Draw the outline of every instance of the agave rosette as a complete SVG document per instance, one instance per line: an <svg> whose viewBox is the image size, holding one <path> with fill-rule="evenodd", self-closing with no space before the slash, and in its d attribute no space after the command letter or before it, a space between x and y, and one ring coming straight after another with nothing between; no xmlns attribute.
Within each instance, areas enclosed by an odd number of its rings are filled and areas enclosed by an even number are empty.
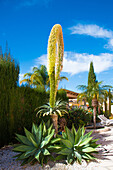
<svg viewBox="0 0 113 170"><path fill-rule="evenodd" d="M38 128L37 125L33 124L32 128L32 132L30 132L25 128L24 127L25 135L27 136L21 136L23 135L16 134L17 137L15 138L21 143L16 145L15 144L13 151L20 153L14 157L17 157L17 160L23 160L23 161L22 165L33 162L37 161L42 165L44 164L42 163L47 163L48 159L51 159L52 157L50 151L51 153L53 149L57 149L57 148L54 144L60 140L60 138L54 138L54 134L55 130L53 129L53 125L47 127L44 122L40 124Z"/></svg>
<svg viewBox="0 0 113 170"><path fill-rule="evenodd" d="M59 114L57 115L61 116L65 113L69 113L66 111L66 104L68 103L61 100L59 100L57 101L56 102L53 108L50 106L50 103L48 103L36 109L37 110L38 109L37 115L39 115L39 117L47 115Z"/></svg>
<svg viewBox="0 0 113 170"><path fill-rule="evenodd" d="M82 159L89 160L96 159L93 155L93 153L98 153L96 149L99 145L95 142L99 140L97 139L91 139L94 137L91 137L92 131L91 131L88 133L84 134L85 132L85 127L79 128L77 132L76 131L74 126L72 126L71 132L66 126L65 131L66 132L62 132L61 144L59 145L61 148L58 154L61 154L55 159L57 160L62 158L63 155L64 159L67 159L68 163L74 163L74 161L78 161L80 164L82 161Z"/></svg>

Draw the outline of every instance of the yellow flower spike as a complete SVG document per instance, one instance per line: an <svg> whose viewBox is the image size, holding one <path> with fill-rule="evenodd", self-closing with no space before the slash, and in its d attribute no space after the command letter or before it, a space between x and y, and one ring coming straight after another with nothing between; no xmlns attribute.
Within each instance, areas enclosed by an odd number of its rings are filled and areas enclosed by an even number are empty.
<svg viewBox="0 0 113 170"><path fill-rule="evenodd" d="M58 87L58 85L60 73L63 67L62 63L63 63L64 46L63 39L62 29L61 25L57 24L55 25L54 25L50 33L49 39L48 42L48 64L47 68L50 81L50 105L53 109L55 102L57 89ZM57 45L57 49L56 47Z"/></svg>

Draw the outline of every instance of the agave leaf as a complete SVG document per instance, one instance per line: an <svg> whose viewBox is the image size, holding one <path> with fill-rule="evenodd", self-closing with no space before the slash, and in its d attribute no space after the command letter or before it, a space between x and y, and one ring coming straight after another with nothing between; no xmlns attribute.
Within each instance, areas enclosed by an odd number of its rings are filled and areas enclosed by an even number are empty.
<svg viewBox="0 0 113 170"><path fill-rule="evenodd" d="M25 155L25 156L29 155L28 156L32 155L36 152L37 148L34 148L34 149L26 152Z"/></svg>
<svg viewBox="0 0 113 170"><path fill-rule="evenodd" d="M64 139L68 139L68 137L66 133L64 132L62 132L62 136Z"/></svg>
<svg viewBox="0 0 113 170"><path fill-rule="evenodd" d="M60 115L58 116L62 116L62 115L61 111L57 109L56 112Z"/></svg>
<svg viewBox="0 0 113 170"><path fill-rule="evenodd" d="M51 144L53 144L57 142L61 141L61 138L56 138L51 140Z"/></svg>
<svg viewBox="0 0 113 170"><path fill-rule="evenodd" d="M38 128L33 122L32 128L32 132L35 136L36 132L37 134Z"/></svg>
<svg viewBox="0 0 113 170"><path fill-rule="evenodd" d="M14 156L12 157L15 158L21 156L22 153L20 153Z"/></svg>
<svg viewBox="0 0 113 170"><path fill-rule="evenodd" d="M55 130L53 129L50 135L46 136L44 140L42 142L40 146L42 148L49 143L54 134Z"/></svg>
<svg viewBox="0 0 113 170"><path fill-rule="evenodd" d="M35 138L32 133L30 133L25 127L24 130L28 140L32 143L32 139L36 142Z"/></svg>
<svg viewBox="0 0 113 170"><path fill-rule="evenodd" d="M82 130L82 137L84 135L85 131L84 125L81 130Z"/></svg>
<svg viewBox="0 0 113 170"><path fill-rule="evenodd" d="M47 155L45 158L41 153L40 156L41 154L40 158L41 156L40 161L40 162L43 167L43 162L46 161L47 163Z"/></svg>
<svg viewBox="0 0 113 170"><path fill-rule="evenodd" d="M53 127L53 124L51 124L51 125L48 129L48 136L51 132Z"/></svg>
<svg viewBox="0 0 113 170"><path fill-rule="evenodd" d="M81 155L76 151L74 151L75 156L76 156L80 163L81 163L82 159Z"/></svg>
<svg viewBox="0 0 113 170"><path fill-rule="evenodd" d="M35 158L40 162L39 158L41 151L42 150L37 150L39 151L35 154Z"/></svg>
<svg viewBox="0 0 113 170"><path fill-rule="evenodd" d="M90 158L88 156L84 154L85 155L82 155L83 158L87 160Z"/></svg>
<svg viewBox="0 0 113 170"><path fill-rule="evenodd" d="M75 136L75 145L78 143L82 135L81 129L79 128Z"/></svg>
<svg viewBox="0 0 113 170"><path fill-rule="evenodd" d="M34 156L30 156L32 157L29 157L26 161L21 164L21 166L25 165L26 163L30 163L35 159Z"/></svg>
<svg viewBox="0 0 113 170"><path fill-rule="evenodd" d="M13 151L22 152L29 151L35 148L32 146L20 145L22 146L18 146L13 149Z"/></svg>
<svg viewBox="0 0 113 170"><path fill-rule="evenodd" d="M47 131L46 128L46 126L44 122L43 125L43 136L45 136Z"/></svg>
<svg viewBox="0 0 113 170"><path fill-rule="evenodd" d="M96 142L100 139L93 139L92 138L91 143Z"/></svg>
<svg viewBox="0 0 113 170"><path fill-rule="evenodd" d="M16 135L22 143L28 145L32 145L28 139L27 138L27 137L17 134Z"/></svg>
<svg viewBox="0 0 113 170"><path fill-rule="evenodd" d="M46 155L50 155L50 152L46 149L44 149L43 154Z"/></svg>
<svg viewBox="0 0 113 170"><path fill-rule="evenodd" d="M64 145L69 148L72 148L73 146L73 145L69 140L63 139L61 140Z"/></svg>
<svg viewBox="0 0 113 170"><path fill-rule="evenodd" d="M72 153L72 149L66 148L64 149L63 149L59 152L58 153L58 154L67 155L68 155Z"/></svg>
<svg viewBox="0 0 113 170"><path fill-rule="evenodd" d="M59 155L55 158L55 161L61 160L66 158L65 157L64 155Z"/></svg>
<svg viewBox="0 0 113 170"><path fill-rule="evenodd" d="M50 119L49 119L46 124L47 129L49 129L50 125Z"/></svg>
<svg viewBox="0 0 113 170"><path fill-rule="evenodd" d="M90 142L90 146L94 148L96 148L100 146L100 144L96 144L95 142Z"/></svg>
<svg viewBox="0 0 113 170"><path fill-rule="evenodd" d="M28 160L29 159L24 159L24 160L21 165L22 166L26 164L27 164Z"/></svg>
<svg viewBox="0 0 113 170"><path fill-rule="evenodd" d="M65 109L61 109L60 108L61 112L67 113L68 115L68 113Z"/></svg>
<svg viewBox="0 0 113 170"><path fill-rule="evenodd" d="M41 123L36 134L36 139L38 143L39 144L40 144L42 137L42 123Z"/></svg>
<svg viewBox="0 0 113 170"><path fill-rule="evenodd" d="M72 124L72 128L71 131L74 137L75 140L75 137L76 133L77 133L75 129L74 124Z"/></svg>
<svg viewBox="0 0 113 170"><path fill-rule="evenodd" d="M96 151L96 149L91 147L86 147L88 148L83 148L82 151L87 153Z"/></svg>
<svg viewBox="0 0 113 170"><path fill-rule="evenodd" d="M88 137L90 138L87 138L81 141L79 145L80 146L81 146L85 145L91 141L92 137Z"/></svg>
<svg viewBox="0 0 113 170"><path fill-rule="evenodd" d="M32 137L33 136L30 137L33 144L37 149L38 147L38 145Z"/></svg>
<svg viewBox="0 0 113 170"><path fill-rule="evenodd" d="M73 160L74 162L74 157L72 156L72 152L71 154L67 155L67 159L68 163L72 164Z"/></svg>
<svg viewBox="0 0 113 170"><path fill-rule="evenodd" d="M53 145L55 146L50 145L52 146L48 146L48 149L61 149L62 147L58 145Z"/></svg>
<svg viewBox="0 0 113 170"><path fill-rule="evenodd" d="M66 127L67 135L68 135L68 139L73 145L74 143L74 137L71 131Z"/></svg>
<svg viewBox="0 0 113 170"><path fill-rule="evenodd" d="M91 136L91 135L93 131L91 131L89 132L83 136L82 140L83 138L83 140Z"/></svg>
<svg viewBox="0 0 113 170"><path fill-rule="evenodd" d="M17 137L14 138L21 143L22 141ZM16 133L16 135L17 135L17 134Z"/></svg>
<svg viewBox="0 0 113 170"><path fill-rule="evenodd" d="M25 153L21 154L16 160L20 160L25 159L29 157L29 155L25 155Z"/></svg>
<svg viewBox="0 0 113 170"><path fill-rule="evenodd" d="M89 154L85 153L85 157L86 155L90 160L97 159L95 157Z"/></svg>

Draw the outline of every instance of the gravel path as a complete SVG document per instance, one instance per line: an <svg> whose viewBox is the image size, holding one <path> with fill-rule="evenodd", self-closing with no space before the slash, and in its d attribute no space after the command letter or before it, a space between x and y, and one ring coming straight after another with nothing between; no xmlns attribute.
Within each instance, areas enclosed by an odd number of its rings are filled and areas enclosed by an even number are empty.
<svg viewBox="0 0 113 170"><path fill-rule="evenodd" d="M66 170L97 170L98 167L98 170L113 170L113 127L110 127L108 132L106 129L103 131L94 132L93 134L94 138L99 138L99 140L100 141L96 142L102 145L98 148L99 153L97 156L97 161L93 161L87 164L84 160L82 163L82 165L75 163L72 165L67 165L62 162L56 162L58 163L50 162L49 161L48 165L45 165L43 169L37 162L36 164L32 166L29 164L28 164L24 166L19 165L22 163L19 161L15 161L15 157L14 159L13 156L16 155L16 153L12 151L13 146L8 146L0 149L0 170L24 170L22 169L29 170Z"/></svg>

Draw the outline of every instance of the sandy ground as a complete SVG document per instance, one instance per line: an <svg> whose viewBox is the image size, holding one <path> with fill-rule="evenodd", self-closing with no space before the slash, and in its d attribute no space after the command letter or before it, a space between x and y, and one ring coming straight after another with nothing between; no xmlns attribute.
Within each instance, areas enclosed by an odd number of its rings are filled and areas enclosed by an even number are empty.
<svg viewBox="0 0 113 170"><path fill-rule="evenodd" d="M19 161L15 161L15 157L14 159L13 157L16 153L13 152L11 146L3 147L5 148L0 149L0 170L19 170L23 169L30 170L50 170L98 170L113 170L113 127L108 127L110 128L106 128L103 130L99 130L93 133L94 138L99 138L98 144L102 144L101 145L98 149L99 152L97 156L97 161L91 161L91 162L87 164L83 159L82 164L82 165L75 163L72 165L67 165L62 162L56 162L58 163L50 162L42 168L38 163L32 166L29 164L28 164L24 166L20 166L21 162Z"/></svg>

